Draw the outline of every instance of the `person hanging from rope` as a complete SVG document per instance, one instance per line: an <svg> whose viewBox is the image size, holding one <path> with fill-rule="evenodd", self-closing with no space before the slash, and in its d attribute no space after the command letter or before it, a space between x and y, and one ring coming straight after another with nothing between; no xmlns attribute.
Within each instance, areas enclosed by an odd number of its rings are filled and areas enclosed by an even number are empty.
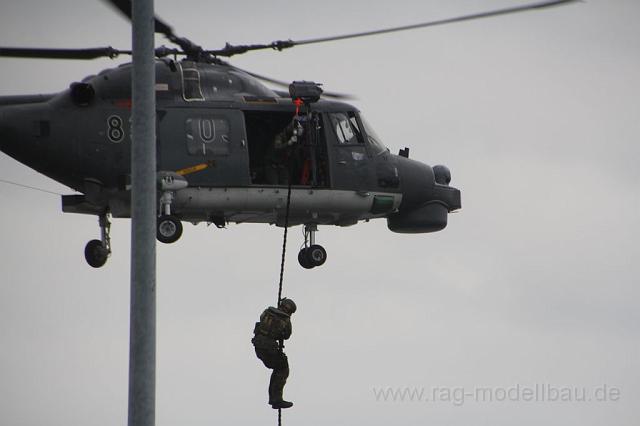
<svg viewBox="0 0 640 426"><path fill-rule="evenodd" d="M292 299L282 298L278 308L272 307L267 308L260 316L260 321L255 324L254 335L252 341L257 356L264 364L268 368L273 370L271 377L268 391L269 395L269 405L276 409L290 408L294 403L283 400L283 391L289 372L289 368L287 356L283 351L283 340L287 340L291 336L292 330L290 318L297 308Z"/></svg>

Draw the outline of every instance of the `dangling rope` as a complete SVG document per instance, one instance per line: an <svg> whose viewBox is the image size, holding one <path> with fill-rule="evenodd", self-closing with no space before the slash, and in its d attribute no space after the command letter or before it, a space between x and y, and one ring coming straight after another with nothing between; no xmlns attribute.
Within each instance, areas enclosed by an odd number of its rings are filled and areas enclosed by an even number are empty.
<svg viewBox="0 0 640 426"><path fill-rule="evenodd" d="M282 298L282 293L284 272L287 240L288 229L290 208L292 185L291 159L289 159L288 172L288 185L286 206L285 211L285 215L282 250L279 283L277 306L279 309ZM282 426L282 420L281 407L278 410L278 426ZM280 340L278 347L281 353L284 347L283 340Z"/></svg>
<svg viewBox="0 0 640 426"><path fill-rule="evenodd" d="M285 215L282 250L281 263L279 281L279 286L277 304L278 308L282 299L282 293L284 272L287 238L290 207L292 185L291 174L289 169L289 177Z"/></svg>
<svg viewBox="0 0 640 426"><path fill-rule="evenodd" d="M293 164L290 153L287 166L288 172L288 183L284 225L282 250L278 294L277 306L279 309L282 299L282 293L284 272L287 240L289 220L292 186L292 174ZM294 99L294 104L296 107L295 118L299 117L300 107L304 105L301 99ZM278 426L281 426L282 422L282 418L281 407L278 410ZM284 346L283 340L280 340L278 346L281 353Z"/></svg>

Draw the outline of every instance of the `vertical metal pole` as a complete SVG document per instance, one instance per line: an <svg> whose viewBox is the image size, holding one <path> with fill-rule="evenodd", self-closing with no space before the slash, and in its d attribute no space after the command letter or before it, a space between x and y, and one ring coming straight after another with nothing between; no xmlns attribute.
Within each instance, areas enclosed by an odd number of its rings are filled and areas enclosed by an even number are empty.
<svg viewBox="0 0 640 426"><path fill-rule="evenodd" d="M129 388L128 426L154 426L155 421L156 281L155 269L156 265L155 238L156 230L156 156L154 21L153 0L134 0L132 4L133 42L132 99L132 214L130 341Z"/></svg>

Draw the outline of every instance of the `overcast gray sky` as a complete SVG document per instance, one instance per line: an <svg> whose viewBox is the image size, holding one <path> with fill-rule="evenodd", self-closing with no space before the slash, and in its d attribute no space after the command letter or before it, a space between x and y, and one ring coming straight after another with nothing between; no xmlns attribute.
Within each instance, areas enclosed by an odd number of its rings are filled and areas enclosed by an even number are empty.
<svg viewBox="0 0 640 426"><path fill-rule="evenodd" d="M357 94L356 103L393 152L408 145L413 159L451 167L454 185L462 190L463 211L450 217L449 226L439 234L401 235L389 232L383 220L346 228L322 228L317 238L329 251L324 267L305 272L296 262L300 228L292 230L284 292L298 303L293 336L287 347L292 373L284 394L295 402L294 408L283 413L286 424L637 425L640 373L638 297L640 218L639 141L640 3L632 0L592 0L567 7L379 37L247 55L232 63L283 80L303 79L323 82L326 89ZM127 397L130 221L115 219L112 234L114 253L105 267L96 271L85 264L82 253L85 242L99 235L96 218L61 214L59 197L0 184L0 268L0 423L10 425L110 425L126 423ZM262 309L276 300L281 229L257 225L231 225L227 230L187 225L182 239L172 246L158 245L158 304L157 425L270 424L277 414L265 404L268 372L254 356L250 342L252 326ZM156 0L156 10L178 33L213 49L225 44L308 38L399 25L525 3L494 0L351 2L236 1L230 2ZM0 5L0 39L5 46L85 47L111 45L122 49L130 46L130 25L101 2L24 0ZM0 95L56 92L119 61L76 62L0 59ZM69 190L0 154L0 178L64 193ZM585 401L524 401L521 390L537 386L585 389ZM374 391L383 387L423 389L438 401L383 402ZM489 387L496 395L513 388L520 401L481 401L465 394ZM599 401L597 393L603 386L620 391L617 400Z"/></svg>

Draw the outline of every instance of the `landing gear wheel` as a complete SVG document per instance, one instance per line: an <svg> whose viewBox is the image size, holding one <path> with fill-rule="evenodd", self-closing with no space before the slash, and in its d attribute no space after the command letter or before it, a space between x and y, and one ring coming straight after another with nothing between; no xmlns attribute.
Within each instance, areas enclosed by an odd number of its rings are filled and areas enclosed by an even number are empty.
<svg viewBox="0 0 640 426"><path fill-rule="evenodd" d="M307 248L302 248L304 249L301 249L298 255L298 259L299 263L302 267L306 269L310 269L314 267L310 262L307 255Z"/></svg>
<svg viewBox="0 0 640 426"><path fill-rule="evenodd" d="M84 253L86 261L91 267L96 268L102 267L106 262L109 254L108 250L104 247L102 241L94 239L90 241L86 244Z"/></svg>
<svg viewBox="0 0 640 426"><path fill-rule="evenodd" d="M315 234L317 231L317 224L313 223L305 224L304 231L304 248L299 252L298 259L299 262L304 268L309 269L323 265L326 261L327 255L326 251L322 246L315 244Z"/></svg>
<svg viewBox="0 0 640 426"><path fill-rule="evenodd" d="M327 258L327 254L325 249L319 245L312 245L306 249L306 256L308 263L312 265L312 267L320 266L324 264Z"/></svg>
<svg viewBox="0 0 640 426"><path fill-rule="evenodd" d="M182 225L180 220L174 216L170 215L163 215L158 218L157 223L157 240L161 242L166 244L173 243L181 237L183 229Z"/></svg>

